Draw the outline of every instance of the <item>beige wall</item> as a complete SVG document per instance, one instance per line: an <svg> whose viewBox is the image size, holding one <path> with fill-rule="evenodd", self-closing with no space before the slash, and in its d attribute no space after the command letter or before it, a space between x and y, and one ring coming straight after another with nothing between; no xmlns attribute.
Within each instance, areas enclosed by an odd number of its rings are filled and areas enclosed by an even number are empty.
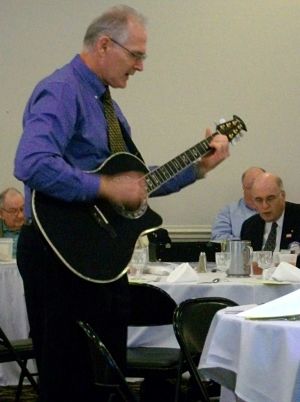
<svg viewBox="0 0 300 402"><path fill-rule="evenodd" d="M299 40L300 0L138 0L127 0L127 4L135 6L149 17L149 57L145 64L145 71L131 78L127 90L114 90L114 96L119 102L131 124L135 141L149 164L166 162L201 139L206 126L212 126L222 117L229 119L234 114L240 115L247 123L248 132L236 146L231 148L231 157L204 180L178 194L165 198L151 200L152 207L163 216L166 225L209 225L219 208L224 204L240 196L240 176L242 171L251 165L260 165L282 176L290 200L300 202L299 170L300 128L300 63ZM115 2L95 0L0 0L0 72L1 76L0 107L1 134L0 139L0 188L9 185L22 186L12 176L14 154L21 131L22 114L27 99L37 81L66 62L81 49L82 38L87 26L93 18Z"/></svg>

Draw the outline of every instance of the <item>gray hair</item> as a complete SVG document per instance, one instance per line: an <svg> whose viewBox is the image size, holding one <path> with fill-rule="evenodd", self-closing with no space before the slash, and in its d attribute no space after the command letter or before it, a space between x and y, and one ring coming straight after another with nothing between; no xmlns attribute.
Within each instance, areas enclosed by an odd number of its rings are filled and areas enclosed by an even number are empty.
<svg viewBox="0 0 300 402"><path fill-rule="evenodd" d="M282 179L278 176L275 176L275 181L280 191L284 191L284 187Z"/></svg>
<svg viewBox="0 0 300 402"><path fill-rule="evenodd" d="M20 191L13 187L9 187L0 193L0 208L3 208L6 196L8 193L21 195L23 198L23 194Z"/></svg>
<svg viewBox="0 0 300 402"><path fill-rule="evenodd" d="M128 35L128 31L127 29L129 20L132 19L137 22L144 26L146 25L146 18L141 14L137 12L134 8L124 5L120 5L118 6L114 6L110 8L92 22L87 29L83 42L84 46L87 50L92 49L99 37L103 35L107 35L123 43L127 40Z"/></svg>

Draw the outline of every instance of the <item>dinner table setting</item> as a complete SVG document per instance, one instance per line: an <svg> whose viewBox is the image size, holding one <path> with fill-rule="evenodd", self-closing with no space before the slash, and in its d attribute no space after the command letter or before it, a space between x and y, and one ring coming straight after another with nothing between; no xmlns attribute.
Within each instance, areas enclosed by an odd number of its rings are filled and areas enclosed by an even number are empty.
<svg viewBox="0 0 300 402"><path fill-rule="evenodd" d="M199 272L199 262L171 262L149 261L147 247L139 255L138 263L140 264L138 270L133 258L128 265L128 281L149 283L159 287L169 293L178 304L187 299L199 297L226 297L241 305L257 305L265 303L294 291L300 288L300 270L283 260L277 267L269 268L268 278L264 275L254 275L251 271L250 275L228 275L228 264L218 264L214 261L207 261L205 272ZM29 333L29 327L24 294L23 283L14 259L0 261L0 325L11 339L27 337ZM146 328L129 327L128 334L128 346L148 345L168 347L179 347L171 325L163 328ZM0 385L17 384L17 369L14 364L8 363L0 366Z"/></svg>

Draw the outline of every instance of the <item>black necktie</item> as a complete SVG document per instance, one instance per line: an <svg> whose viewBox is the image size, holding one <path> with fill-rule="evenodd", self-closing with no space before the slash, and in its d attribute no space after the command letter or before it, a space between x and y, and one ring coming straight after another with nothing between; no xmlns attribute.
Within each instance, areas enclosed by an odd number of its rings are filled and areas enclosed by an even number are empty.
<svg viewBox="0 0 300 402"><path fill-rule="evenodd" d="M273 222L271 228L271 229L264 247L264 250L269 251L274 251L276 244L276 234L277 226L278 226L276 222Z"/></svg>
<svg viewBox="0 0 300 402"><path fill-rule="evenodd" d="M112 99L110 93L109 89L108 87L102 98L103 105L104 109L104 113L108 124L109 140L110 148L112 153L121 152L126 151L126 146L122 134L120 126L113 107Z"/></svg>

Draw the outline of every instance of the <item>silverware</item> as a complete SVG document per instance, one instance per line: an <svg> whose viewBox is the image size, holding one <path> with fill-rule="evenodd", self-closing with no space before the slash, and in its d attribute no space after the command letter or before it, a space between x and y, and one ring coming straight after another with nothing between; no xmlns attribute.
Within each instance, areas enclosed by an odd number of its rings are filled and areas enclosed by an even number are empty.
<svg viewBox="0 0 300 402"><path fill-rule="evenodd" d="M200 284L215 283L221 282L219 281L222 279L219 278L215 278L210 281L200 282L198 283Z"/></svg>

